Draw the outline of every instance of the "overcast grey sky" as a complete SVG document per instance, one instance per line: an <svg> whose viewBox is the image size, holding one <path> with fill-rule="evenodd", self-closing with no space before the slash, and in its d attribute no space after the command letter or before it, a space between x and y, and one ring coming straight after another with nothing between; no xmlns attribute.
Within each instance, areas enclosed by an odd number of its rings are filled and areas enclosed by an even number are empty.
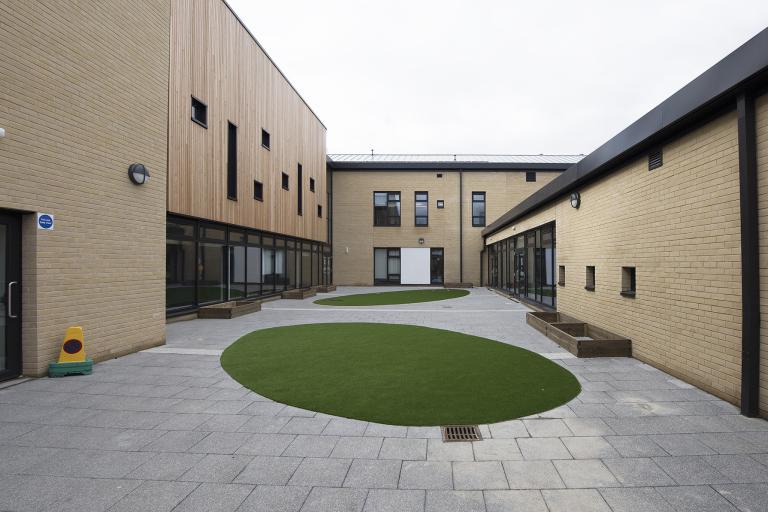
<svg viewBox="0 0 768 512"><path fill-rule="evenodd" d="M230 4L328 128L328 153L361 153L374 148L377 153L560 153L589 153L768 25L768 0L528 1L391 0L376 2L341 0L304 1L294 0L263 1L229 0Z"/></svg>

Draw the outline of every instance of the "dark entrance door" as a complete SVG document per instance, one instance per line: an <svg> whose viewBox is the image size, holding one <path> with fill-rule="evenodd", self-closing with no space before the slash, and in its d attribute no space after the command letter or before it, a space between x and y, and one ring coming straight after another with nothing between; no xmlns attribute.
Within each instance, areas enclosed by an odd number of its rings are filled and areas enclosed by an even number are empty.
<svg viewBox="0 0 768 512"><path fill-rule="evenodd" d="M0 286L0 306L2 310L0 314L0 381L16 377L21 373L21 257L20 220L18 216L8 214L0 212Z"/></svg>
<svg viewBox="0 0 768 512"><path fill-rule="evenodd" d="M444 257L443 248L431 248L430 253L430 280L431 284L444 284Z"/></svg>

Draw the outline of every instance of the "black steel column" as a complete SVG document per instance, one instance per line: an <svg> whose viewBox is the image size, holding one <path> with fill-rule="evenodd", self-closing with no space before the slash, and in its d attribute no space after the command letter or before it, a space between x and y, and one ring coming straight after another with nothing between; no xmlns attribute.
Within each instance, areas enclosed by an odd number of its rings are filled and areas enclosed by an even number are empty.
<svg viewBox="0 0 768 512"><path fill-rule="evenodd" d="M741 384L741 411L745 416L756 417L759 413L759 384L760 364L759 360L760 338L760 308L758 214L756 139L756 131L754 98L744 92L737 99L740 197L742 284L742 361Z"/></svg>

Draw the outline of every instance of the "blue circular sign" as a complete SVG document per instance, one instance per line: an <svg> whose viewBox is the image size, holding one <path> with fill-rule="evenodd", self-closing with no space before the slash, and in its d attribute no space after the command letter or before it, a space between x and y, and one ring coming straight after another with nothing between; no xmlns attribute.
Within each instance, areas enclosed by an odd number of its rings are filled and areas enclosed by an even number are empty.
<svg viewBox="0 0 768 512"><path fill-rule="evenodd" d="M53 225L53 220L51 216L47 214L44 214L39 216L38 220L39 226L43 229L51 229Z"/></svg>

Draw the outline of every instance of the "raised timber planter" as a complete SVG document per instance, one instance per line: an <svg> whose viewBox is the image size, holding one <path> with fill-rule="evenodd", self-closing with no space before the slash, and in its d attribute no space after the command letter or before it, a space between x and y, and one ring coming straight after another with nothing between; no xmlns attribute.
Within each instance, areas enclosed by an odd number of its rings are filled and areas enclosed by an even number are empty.
<svg viewBox="0 0 768 512"><path fill-rule="evenodd" d="M473 284L468 282L469 283L444 283L444 288L473 288Z"/></svg>
<svg viewBox="0 0 768 512"><path fill-rule="evenodd" d="M322 293L327 293L331 292L336 291L337 288L336 285L322 285L317 287L317 292Z"/></svg>
<svg viewBox="0 0 768 512"><path fill-rule="evenodd" d="M317 291L316 288L306 288L302 289L297 289L285 291L281 294L283 299L295 299L300 300L315 296Z"/></svg>
<svg viewBox="0 0 768 512"><path fill-rule="evenodd" d="M567 350L578 357L631 357L631 340L624 338L604 329L577 320L561 313L539 312L532 312L527 314L527 323L541 332Z"/></svg>
<svg viewBox="0 0 768 512"><path fill-rule="evenodd" d="M261 303L257 300L250 301L233 301L207 306L201 307L198 312L198 318L213 319L229 319L251 313L261 311Z"/></svg>

